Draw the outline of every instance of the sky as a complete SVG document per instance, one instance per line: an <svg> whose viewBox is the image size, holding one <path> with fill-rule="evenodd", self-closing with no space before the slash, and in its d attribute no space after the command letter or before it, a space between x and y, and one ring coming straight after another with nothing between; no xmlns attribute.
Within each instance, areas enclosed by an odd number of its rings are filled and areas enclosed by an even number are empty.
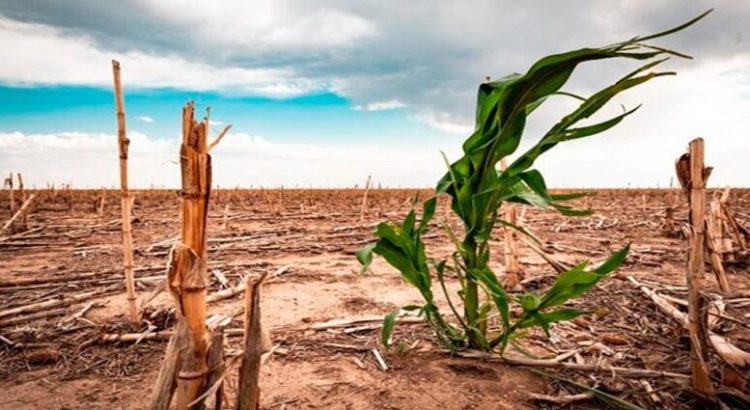
<svg viewBox="0 0 750 410"><path fill-rule="evenodd" d="M535 163L552 187L669 187L675 161L693 137L706 139L706 162L715 168L709 183L713 186L750 186L750 171L744 162L750 155L750 2L735 0L677 0L439 1L342 0L270 1L229 0L206 2L175 0L123 0L114 5L96 0L0 0L0 175L21 172L28 187L68 183L81 188L115 187L119 181L111 59L121 62L129 138L131 187L178 187L181 107L193 99L201 112L210 106L213 136L229 123L233 128L213 152L214 184L220 187L349 187L364 184L369 174L378 185L392 187L432 187L446 170L441 151L452 161L460 157L462 141L472 132L477 87L488 76L495 78L527 70L539 57L583 47L601 46L672 27L714 7L715 11L695 26L656 43L694 56L693 60L673 59L663 65L679 74L654 80L617 98L603 116L643 104L640 110L608 133L555 147ZM600 62L581 67L563 89L583 95L591 94L636 67L630 63ZM519 153L540 137L554 122L576 106L570 100L554 98L530 118Z"/></svg>

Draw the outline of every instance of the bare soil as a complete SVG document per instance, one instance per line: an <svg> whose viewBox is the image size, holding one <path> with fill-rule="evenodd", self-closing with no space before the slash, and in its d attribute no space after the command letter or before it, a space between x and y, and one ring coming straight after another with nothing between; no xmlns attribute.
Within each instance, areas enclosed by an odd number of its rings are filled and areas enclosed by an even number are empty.
<svg viewBox="0 0 750 410"><path fill-rule="evenodd" d="M213 192L209 226L209 271L220 270L234 287L245 275L284 272L270 277L262 292L262 321L270 331L274 349L262 370L262 408L391 409L437 408L452 409L507 409L552 408L556 406L530 400L529 393L557 395L581 391L522 367L454 356L443 351L427 326L419 322L398 324L392 348L386 351L379 341L379 322L316 331L315 326L330 320L380 317L400 306L422 302L417 291L406 285L395 270L377 258L370 271L361 275L353 252L372 241L375 224L387 220L400 221L416 196L427 198L431 191L371 189L365 213L361 219L362 190L275 190L220 190ZM167 340L109 343L102 341L102 335L168 330L173 325L171 297L163 291L149 305L142 323L129 323L121 266L119 192L107 191L103 216L97 213L100 191L40 191L25 228L0 241L0 310L106 289L110 292L66 306L53 316L0 327L0 409L136 409L145 408ZM588 296L571 305L593 312L572 322L554 325L551 340L535 329L519 342L536 356L551 357L575 350L571 362L653 369L689 374L689 344L679 326L663 315L643 293L623 279L628 275L676 299L684 299L686 241L661 229L666 207L674 207L677 226L686 221L685 197L678 190L602 190L578 203L596 210L594 217L568 218L546 210L526 209L522 222L539 236L548 252L562 262L598 261L630 241L634 250L617 275L604 281ZM138 297L143 300L162 281L172 239L179 235L179 198L176 191L141 191L136 193L133 227ZM668 378L638 380L609 374L545 369L648 408L688 408L698 405L684 387ZM723 296L727 317L714 328L738 346L750 351L750 271L744 263L727 266L731 290ZM527 246L520 246L528 290L543 290L554 281L555 271ZM210 314L236 315L229 328L242 328L242 296L208 305ZM750 190L734 190L730 204L741 225L750 228ZM445 257L450 254L449 238L436 226L426 239L432 256ZM494 271L502 273L503 234L498 230L493 256ZM0 196L0 222L9 219L7 191ZM574 404L572 408L607 408L606 402L592 400ZM720 294L709 269L707 294L713 298ZM228 353L240 350L241 337L229 336ZM371 349L382 352L389 370L381 370ZM228 379L226 396L232 401L237 380ZM446 200L440 202L439 216L449 216ZM222 288L211 273L211 294ZM445 314L449 312L444 296L436 287ZM713 360L717 379L721 364ZM458 285L451 279L449 289L454 292Z"/></svg>

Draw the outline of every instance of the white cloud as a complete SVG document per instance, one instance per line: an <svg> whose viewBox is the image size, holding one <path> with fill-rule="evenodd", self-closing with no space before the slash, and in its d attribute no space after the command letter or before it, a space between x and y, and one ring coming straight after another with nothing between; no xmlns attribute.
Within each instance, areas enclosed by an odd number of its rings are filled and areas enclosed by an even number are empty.
<svg viewBox="0 0 750 410"><path fill-rule="evenodd" d="M176 55L157 55L138 51L118 52L100 49L90 37L81 34L71 35L51 26L19 22L0 16L0 37L3 43L4 62L0 67L0 82L18 85L48 84L112 86L110 59L116 59L121 62L123 83L128 87L170 87L195 90L219 90L274 97L287 97L299 95L326 88L326 84L297 77L291 69L269 68L250 68L213 66L202 62L190 61Z"/></svg>
<svg viewBox="0 0 750 410"><path fill-rule="evenodd" d="M438 150L414 146L391 147L387 148L371 145L327 145L292 143L281 143L240 132L227 135L212 153L215 186L228 187L240 186L333 187L349 187L363 184L368 175L385 186L431 186L441 175L444 169ZM86 187L115 186L119 180L117 136L106 134L72 133L42 134L0 133L0 171L21 172L28 186L44 187L46 183L72 183L74 187ZM129 164L131 185L135 188L164 187L175 188L179 186L179 166L178 161L179 143L177 139L155 139L136 132L130 132Z"/></svg>
<svg viewBox="0 0 750 410"><path fill-rule="evenodd" d="M276 0L263 0L250 2L245 0L226 0L219 2L209 2L191 3L188 8L182 0L146 0L141 3L151 12L165 21L182 27L189 36L218 45L243 48L267 50L277 48L286 50L315 49L344 46L359 40L377 36L377 29L372 22L356 14L322 5L308 5Z"/></svg>
<svg viewBox="0 0 750 410"><path fill-rule="evenodd" d="M357 105L353 107L354 110L359 111L379 111L392 110L406 107L406 104L396 99L391 99L391 100L376 102L369 103L362 105Z"/></svg>
<svg viewBox="0 0 750 410"><path fill-rule="evenodd" d="M155 121L152 117L148 116L138 116L137 119L145 123L154 123Z"/></svg>
<svg viewBox="0 0 750 410"><path fill-rule="evenodd" d="M474 129L472 125L467 121L461 118L457 118L447 113L441 112L437 112L433 110L424 110L413 115L414 119L434 129L448 134L468 136Z"/></svg>

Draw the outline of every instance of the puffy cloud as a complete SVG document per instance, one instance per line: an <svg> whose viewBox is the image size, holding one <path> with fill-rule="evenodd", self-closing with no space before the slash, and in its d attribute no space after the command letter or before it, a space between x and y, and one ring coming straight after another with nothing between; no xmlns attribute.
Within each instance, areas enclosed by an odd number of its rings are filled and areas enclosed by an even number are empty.
<svg viewBox="0 0 750 410"><path fill-rule="evenodd" d="M137 117L137 119L145 123L154 123L155 121L152 117L148 116L141 116Z"/></svg>
<svg viewBox="0 0 750 410"><path fill-rule="evenodd" d="M278 48L286 50L313 49L321 49L348 45L358 40L375 36L377 31L374 25L363 17L341 9L325 7L311 7L286 1L266 0L249 2L244 0L233 0L214 2L190 3L186 8L186 2L181 0L148 0L141 3L150 13L168 24L177 26L198 41L204 41L220 46L267 50Z"/></svg>

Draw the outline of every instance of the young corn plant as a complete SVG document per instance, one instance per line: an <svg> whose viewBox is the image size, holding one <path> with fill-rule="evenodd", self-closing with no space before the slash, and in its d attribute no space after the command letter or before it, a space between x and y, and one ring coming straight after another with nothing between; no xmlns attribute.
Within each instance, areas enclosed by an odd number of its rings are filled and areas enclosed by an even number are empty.
<svg viewBox="0 0 750 410"><path fill-rule="evenodd" d="M568 206L563 202L579 198L586 194L555 195L549 192L541 173L532 167L538 157L558 144L602 133L615 126L637 110L639 106L600 122L582 124L620 93L658 77L676 74L650 70L672 56L691 58L683 54L646 43L651 40L683 30L705 16L707 12L689 22L657 34L635 38L616 44L598 48L586 48L545 57L533 64L526 74L514 74L481 84L478 93L475 130L463 144L463 156L448 166L448 171L438 183L435 196L423 203L421 218L412 210L402 223L380 223L376 230L377 242L358 251L357 256L365 271L376 253L400 272L404 279L421 293L425 304L405 307L386 316L381 337L383 343L387 346L399 310L417 311L435 331L440 343L451 349L503 350L524 329L539 325L548 335L551 323L573 319L585 312L563 306L566 302L583 294L616 269L627 257L629 245L623 247L598 266L592 267L585 261L558 276L553 285L542 294L530 292L514 296L506 292L490 266L490 241L495 227L502 225L529 235L527 231L500 218L503 203L509 202L544 208L553 208L567 216L591 215L590 211ZM583 97L561 90L579 64L609 59L638 60L644 62L640 67L588 97ZM528 150L517 155L505 170L499 170L497 164L504 158L516 154L522 139L527 118L540 106L554 96L580 100L579 106L556 123ZM451 210L462 222L462 238L444 222L440 224L454 243L455 249L450 258L441 260L428 257L422 237L428 230L435 213L437 197L445 193L451 198ZM444 293L456 321L447 321L436 303L432 285L435 278ZM453 304L445 283L447 273L458 278L463 313ZM487 322L495 316L499 317L499 331L492 331ZM510 313L512 303L520 305L522 313L513 319Z"/></svg>

